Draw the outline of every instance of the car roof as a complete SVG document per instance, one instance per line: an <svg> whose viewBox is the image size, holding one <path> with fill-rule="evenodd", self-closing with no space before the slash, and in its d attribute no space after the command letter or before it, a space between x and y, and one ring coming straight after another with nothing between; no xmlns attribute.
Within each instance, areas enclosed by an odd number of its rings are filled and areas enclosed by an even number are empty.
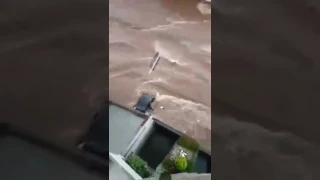
<svg viewBox="0 0 320 180"><path fill-rule="evenodd" d="M144 109L148 107L147 106L152 102L152 100L154 97L147 94L142 94L139 99L137 103L136 107L140 109Z"/></svg>

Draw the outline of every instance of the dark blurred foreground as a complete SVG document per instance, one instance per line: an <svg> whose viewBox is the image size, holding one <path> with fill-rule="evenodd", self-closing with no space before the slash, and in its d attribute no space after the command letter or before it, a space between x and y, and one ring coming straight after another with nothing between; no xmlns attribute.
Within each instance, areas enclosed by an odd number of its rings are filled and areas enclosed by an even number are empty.
<svg viewBox="0 0 320 180"><path fill-rule="evenodd" d="M262 0L258 1L247 0L243 1L225 0L218 0L213 2L212 19L212 74L213 104L212 108L218 115L213 116L212 122L213 144L212 155L214 159L213 175L218 179L247 179L273 180L288 179L293 180L320 179L320 152L318 143L320 142L319 124L320 86L320 50L320 20L319 3L315 1L289 1L285 0L275 1Z"/></svg>
<svg viewBox="0 0 320 180"><path fill-rule="evenodd" d="M107 22L108 2L101 0L86 1L82 0L74 0L62 1L58 0L50 1L33 0L29 1L9 0L0 1L0 107L1 121L6 122L25 129L42 138L52 141L61 145L74 146L76 139L86 131L90 123L93 114L103 101L107 99L108 75L108 48L107 44L108 30Z"/></svg>

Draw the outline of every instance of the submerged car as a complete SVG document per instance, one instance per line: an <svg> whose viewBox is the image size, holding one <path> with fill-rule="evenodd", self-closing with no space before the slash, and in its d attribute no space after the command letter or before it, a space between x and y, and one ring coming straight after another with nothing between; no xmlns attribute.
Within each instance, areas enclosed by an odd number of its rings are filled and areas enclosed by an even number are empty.
<svg viewBox="0 0 320 180"><path fill-rule="evenodd" d="M138 101L134 107L134 109L137 114L144 115L149 115L149 111L152 110L153 110L151 106L151 105L154 101L155 100L155 96L152 95L147 93L142 93L142 94L138 100Z"/></svg>

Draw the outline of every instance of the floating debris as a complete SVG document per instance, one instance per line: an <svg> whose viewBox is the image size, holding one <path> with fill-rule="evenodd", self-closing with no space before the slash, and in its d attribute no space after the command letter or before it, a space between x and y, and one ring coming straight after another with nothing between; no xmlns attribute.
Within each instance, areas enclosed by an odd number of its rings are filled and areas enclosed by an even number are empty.
<svg viewBox="0 0 320 180"><path fill-rule="evenodd" d="M149 74L151 74L151 72L155 70L155 68L158 63L160 59L160 55L159 52L155 52L157 53L155 54L152 61L150 65L150 69Z"/></svg>

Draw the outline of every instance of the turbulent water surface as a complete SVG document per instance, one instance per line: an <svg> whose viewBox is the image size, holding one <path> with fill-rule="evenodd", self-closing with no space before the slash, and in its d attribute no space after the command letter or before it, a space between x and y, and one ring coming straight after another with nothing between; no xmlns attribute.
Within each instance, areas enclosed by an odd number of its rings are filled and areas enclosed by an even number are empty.
<svg viewBox="0 0 320 180"><path fill-rule="evenodd" d="M319 11L320 4L316 1L262 0L213 0L211 10L194 0L152 0L112 0L108 2L103 0L31 0L27 1L13 0L2 0L0 4L0 87L1 122L7 122L54 142L73 147L76 141L88 128L95 111L107 97L109 75L109 98L120 104L131 108L141 92L146 91L156 94L155 113L160 119L182 131L186 131L209 148L212 131L212 174L216 179L231 180L284 180L319 180L320 154L319 145L320 137L318 129L320 96L319 55L320 40ZM155 52L160 52L161 59L155 71L148 75L150 61ZM108 63L108 28L109 30L109 68ZM109 29L107 22L108 4L109 2ZM210 111L211 107L217 114L211 115ZM211 103L211 88L213 100Z"/></svg>
<svg viewBox="0 0 320 180"><path fill-rule="evenodd" d="M205 8L198 0L178 1L174 1L164 0L158 1L136 0L109 0L109 98L113 101L128 107L132 108L135 103L142 92L147 92L156 95L155 110L155 116L176 128L182 131L188 131L191 135L205 143L209 151L210 149L210 140L211 118L210 110L211 104L211 21L210 14L203 15L204 10L210 10L210 6ZM149 65L155 52L159 52L161 58L155 71L149 74ZM160 109L161 105L164 109Z"/></svg>
<svg viewBox="0 0 320 180"><path fill-rule="evenodd" d="M252 1L214 0L212 6L212 19L199 13L196 8L198 2L187 1L179 2L153 1L152 3L144 1L110 1L110 32L109 36L110 54L110 98L129 107L133 105L142 91L150 91L157 95L156 114L164 121L181 130L186 130L196 137L206 137L206 129L213 134L212 148L213 175L218 179L280 179L319 179L320 151L316 142L319 138L317 122L319 118L314 118L320 100L317 94L319 87L317 64L319 41L317 19L319 15L316 2L268 1ZM148 76L148 67L151 57L157 50L163 56L156 70ZM213 101L211 105L210 98L211 81L213 92ZM212 107L217 114L211 116L208 110ZM211 45L213 50L211 59Z"/></svg>

